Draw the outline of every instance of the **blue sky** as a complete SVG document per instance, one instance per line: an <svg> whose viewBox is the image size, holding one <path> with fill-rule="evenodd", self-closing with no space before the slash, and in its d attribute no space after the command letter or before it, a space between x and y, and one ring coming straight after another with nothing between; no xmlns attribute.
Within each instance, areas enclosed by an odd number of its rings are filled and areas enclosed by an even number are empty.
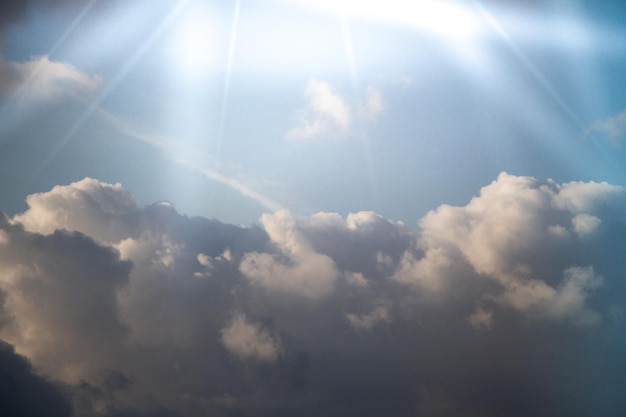
<svg viewBox="0 0 626 417"><path fill-rule="evenodd" d="M622 249L626 246L626 63L624 6L617 1L373 0L90 0L0 2L0 370L24 396L0 394L0 415L84 417L317 416L620 416L625 408L626 290Z"/></svg>
<svg viewBox="0 0 626 417"><path fill-rule="evenodd" d="M32 12L4 32L3 58L6 63L27 61L43 56L61 65L72 65L77 74L98 79L92 87L69 82L68 90L43 103L20 94L4 97L4 145L12 148L9 164L18 164L23 174L3 177L9 213L23 210L25 195L89 176L126 185L145 204L158 200L170 200L180 211L245 224L256 222L265 208L233 187L199 174L201 169L209 169L296 213L374 211L412 225L426 212L442 203L462 203L502 171L544 179L608 181L624 185L624 172L619 168L623 150L602 133L587 137L584 132L595 123L620 113L624 56L620 43L624 28L614 21L608 5L592 10L573 4L519 8L513 3L507 7L469 2L443 6L413 6L398 1L396 12L381 13L374 2L358 7L346 2L343 16L331 7L308 2L223 3L162 1L149 3L93 5ZM324 99L323 92L343 106L348 119L338 124L332 106L321 112L311 103ZM307 111L306 121L323 125L318 132L289 137ZM367 108L368 100L379 100L374 115ZM192 169L174 161L182 158L196 165ZM423 18L401 19L412 14Z"/></svg>

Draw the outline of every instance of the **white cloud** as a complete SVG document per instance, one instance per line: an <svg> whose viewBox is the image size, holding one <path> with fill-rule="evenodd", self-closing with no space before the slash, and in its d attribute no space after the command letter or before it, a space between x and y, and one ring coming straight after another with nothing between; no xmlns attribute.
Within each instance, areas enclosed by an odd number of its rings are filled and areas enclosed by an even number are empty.
<svg viewBox="0 0 626 417"><path fill-rule="evenodd" d="M560 282L553 276L557 270L544 267L553 263L548 247L567 247L568 241L565 225L570 225L578 235L590 234L599 224L601 219L589 214L576 214L583 210L594 210L600 201L608 201L617 194L623 194L623 189L603 183L569 183L562 186L550 182L543 184L530 177L517 177L503 173L491 184L483 188L480 194L463 207L441 206L424 217L420 222L422 237L417 246L425 255L416 256L410 250L405 253L394 275L395 279L404 282L418 283L424 288L435 290L459 284L458 277L465 261L480 276L492 280L502 289L500 294L493 294L500 302L528 315L540 319L568 320L590 324L594 322L595 313L587 310L583 302L602 280L592 275L586 280L570 280L577 267L570 264L560 266L564 277ZM561 302L567 299L577 302ZM557 220L559 224L550 223Z"/></svg>
<svg viewBox="0 0 626 417"><path fill-rule="evenodd" d="M304 140L324 138L340 138L348 136L352 132L356 115L361 112L369 121L377 119L385 110L384 102L381 92L374 87L370 86L366 88L366 95L363 103L352 103L336 92L331 84L313 79L309 81L304 91L304 95L307 100L307 105L295 112L294 125L286 134L287 140Z"/></svg>
<svg viewBox="0 0 626 417"><path fill-rule="evenodd" d="M296 111L295 125L287 134L287 138L293 140L304 140L309 139L323 135L333 134L336 129L343 133L347 132L351 125L353 116L352 111L345 99L335 92L329 83L316 80L310 80L307 85L304 91L304 95L307 100L307 106Z"/></svg>
<svg viewBox="0 0 626 417"><path fill-rule="evenodd" d="M28 62L12 62L0 61L0 95L13 95L18 98L30 101L54 101L64 96L89 92L98 88L103 83L99 76L84 73L71 64L60 62L50 61L47 56L32 57Z"/></svg>
<svg viewBox="0 0 626 417"><path fill-rule="evenodd" d="M123 189L120 183L110 184L88 178L63 186L57 186L48 192L29 195L26 200L29 208L25 213L15 216L13 220L22 224L28 231L49 234L58 229L64 229L74 231L80 231L99 240L107 242L117 242L134 234L137 230L136 219L139 209L130 193Z"/></svg>
<svg viewBox="0 0 626 417"><path fill-rule="evenodd" d="M450 254L443 248L437 247L427 249L423 256L417 256L411 251L406 251L403 255L392 277L396 281L409 284L417 285L421 288L435 293L443 290L449 280L451 267L453 263Z"/></svg>
<svg viewBox="0 0 626 417"><path fill-rule="evenodd" d="M280 253L247 253L240 264L240 271L252 281L270 290L290 294L295 294L307 297L316 298L326 295L331 292L339 273L332 259L313 250L307 240L298 229L294 218L287 211L279 211L272 215L263 215L261 221L271 240L279 248Z"/></svg>
<svg viewBox="0 0 626 417"><path fill-rule="evenodd" d="M583 235L591 233L597 229L601 222L599 218L595 216L587 214L580 214L572 217L572 225L576 234Z"/></svg>
<svg viewBox="0 0 626 417"><path fill-rule="evenodd" d="M280 354L282 349L280 343L258 324L249 322L244 314L236 314L229 323L221 332L221 340L226 349L234 355L242 359L255 359L272 362L275 361Z"/></svg>
<svg viewBox="0 0 626 417"><path fill-rule="evenodd" d="M571 182L560 185L556 185L556 194L553 201L554 205L558 208L568 210L573 213L586 213L594 211L600 206L608 203L616 198L623 198L625 188L620 186L612 185L605 182L598 183L593 181L589 182Z"/></svg>

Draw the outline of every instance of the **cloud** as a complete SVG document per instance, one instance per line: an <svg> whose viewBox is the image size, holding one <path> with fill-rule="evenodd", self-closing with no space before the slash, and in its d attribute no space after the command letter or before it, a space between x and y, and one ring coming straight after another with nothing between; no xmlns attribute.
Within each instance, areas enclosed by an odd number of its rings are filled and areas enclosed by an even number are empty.
<svg viewBox="0 0 626 417"><path fill-rule="evenodd" d="M349 214L319 213L300 219L283 210L262 216L259 226L239 227L200 217L184 217L166 202L140 207L122 185L87 179L28 197L27 211L11 219L0 217L0 336L32 363L32 370L63 391L76 417L140 415L186 416L331 414L355 415L413 415L416 410L462 415L587 415L591 409L616 417L625 405L620 387L626 384L625 370L620 359L626 345L617 335L625 323L620 310L626 290L622 275L626 262L618 249L625 245L624 189L603 183L577 182L561 184L503 173L464 206L442 205L421 218L417 231L369 211Z"/></svg>
<svg viewBox="0 0 626 417"><path fill-rule="evenodd" d="M332 86L328 83L310 79L304 91L304 95L307 100L307 106L297 111L294 122L295 126L287 133L286 138L292 140L304 140L331 134L336 130L341 134L345 134L351 126L353 117L351 109L345 99L333 91Z"/></svg>
<svg viewBox="0 0 626 417"><path fill-rule="evenodd" d="M100 77L96 75L85 74L74 66L67 63L50 61L47 56L37 56L25 62L14 62L0 61L0 96L11 96L28 101L44 101L48 102L55 101L63 97L87 93L96 89L101 85L102 81Z"/></svg>
<svg viewBox="0 0 626 417"><path fill-rule="evenodd" d="M227 350L236 356L242 359L256 359L264 361L275 361L281 351L281 346L268 332L264 330L257 324L249 322L244 314L236 314L227 326L221 330L222 335L221 340Z"/></svg>
<svg viewBox="0 0 626 417"><path fill-rule="evenodd" d="M240 264L240 271L254 283L273 291L315 298L325 295L332 291L336 279L339 273L332 259L325 255L317 253L310 245L302 233L298 231L295 219L286 211L279 211L272 215L263 215L261 221L271 240L278 249L278 253L247 253Z"/></svg>
<svg viewBox="0 0 626 417"><path fill-rule="evenodd" d="M572 225L574 230L577 234L582 235L591 233L598 228L601 222L600 219L595 216L587 214L582 214L572 217Z"/></svg>
<svg viewBox="0 0 626 417"><path fill-rule="evenodd" d="M0 341L0 415L7 416L33 417L44 415L54 417L70 417L72 409L71 405L63 394L62 386L55 384L34 372L30 364L26 358L15 353L14 347L4 341Z"/></svg>
<svg viewBox="0 0 626 417"><path fill-rule="evenodd" d="M474 327L478 329L488 330L492 329L494 319L493 312L478 307L474 313L468 318L468 322Z"/></svg>
<svg viewBox="0 0 626 417"><path fill-rule="evenodd" d="M598 210L599 203L608 201L617 194L625 194L623 189L602 183L569 183L561 186L550 182L543 184L530 177L518 177L502 173L496 181L482 189L480 194L464 207L442 206L426 215L420 222L424 239L417 244L424 255L417 259L409 253L404 258L395 279L407 282L412 281L426 288L455 285L457 274L444 273L456 265L462 268L461 258L478 275L493 281L501 289L501 293L492 295L500 302L533 317L559 320L570 319L579 323L591 323L598 319L597 314L586 309L582 301L602 281L591 270L575 264L577 260L571 258L572 265L562 264L559 270L551 256L562 256L562 252L546 250L550 247L568 247L567 228L579 235L588 234L600 225L600 219L591 214L581 212ZM574 293L578 303L566 303L556 311L554 306ZM586 279L571 280L572 275L579 276L584 269ZM439 277L435 285L425 277ZM558 282L557 275L563 275L562 281ZM436 273L436 267L444 271Z"/></svg>
<svg viewBox="0 0 626 417"><path fill-rule="evenodd" d="M139 212L139 208L130 193L122 188L122 184L107 184L91 178L86 178L66 186L56 186L50 192L32 194L27 197L28 211L14 217L14 221L22 224L27 230L44 234L51 234L58 229L64 230L79 231L105 242L116 242L126 237L136 235L137 226L133 225ZM81 207L85 210L76 211L76 207Z"/></svg>
<svg viewBox="0 0 626 417"><path fill-rule="evenodd" d="M611 140L616 142L623 139L624 135L626 132L626 110L625 110L613 116L606 119L593 122L584 133L584 137L587 137L595 135L599 135L607 137Z"/></svg>
<svg viewBox="0 0 626 417"><path fill-rule="evenodd" d="M303 94L307 100L306 106L296 111L294 119L294 126L286 134L287 140L305 140L321 138L337 138L346 137L353 129L355 119L362 112L367 119L372 121L378 118L384 111L384 105L382 96L379 90L371 86L367 88L364 103L350 103L347 99L335 92L333 86L329 83L313 79L308 82Z"/></svg>
<svg viewBox="0 0 626 417"><path fill-rule="evenodd" d="M368 330L372 329L376 325L391 321L391 319L388 308L384 306L379 306L368 313L360 315L354 314L347 314L346 317L349 322L354 328L364 330Z"/></svg>

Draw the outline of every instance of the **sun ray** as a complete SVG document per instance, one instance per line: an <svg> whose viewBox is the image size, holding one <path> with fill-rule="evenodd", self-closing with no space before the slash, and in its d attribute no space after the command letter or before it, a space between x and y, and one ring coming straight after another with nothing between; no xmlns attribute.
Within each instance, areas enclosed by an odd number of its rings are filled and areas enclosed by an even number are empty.
<svg viewBox="0 0 626 417"><path fill-rule="evenodd" d="M494 30L506 44L525 68L550 97L577 127L581 131L585 131L585 124L582 120L576 113L565 101L546 78L539 69L532 61L519 47L509 35L493 14L488 11L481 1L477 0L476 3L481 14Z"/></svg>
<svg viewBox="0 0 626 417"><path fill-rule="evenodd" d="M225 124L229 98L233 64L237 40L237 36L240 12L240 0L236 0L231 28L230 39L228 53L228 58L226 70L226 76L223 89L217 138L216 145L216 169L219 169L221 153L221 145L223 140Z"/></svg>
<svg viewBox="0 0 626 417"><path fill-rule="evenodd" d="M97 0L91 0L79 13L70 25L59 38L46 54L46 56L50 58L63 44L68 37L74 32L76 28L84 19L93 7ZM21 84L15 93L11 96L6 104L0 110L0 118L2 118L6 112L21 95L26 91L28 91L32 83L40 74L43 65L41 62L29 75L27 79Z"/></svg>
<svg viewBox="0 0 626 417"><path fill-rule="evenodd" d="M156 28L130 57L110 81L106 83L102 91L88 104L86 109L81 114L68 130L66 134L59 140L37 169L31 174L31 179L39 175L50 163L76 133L85 123L100 107L102 103L120 84L123 80L161 35L175 20L185 8L191 0L180 0L176 4L162 21L160 25Z"/></svg>

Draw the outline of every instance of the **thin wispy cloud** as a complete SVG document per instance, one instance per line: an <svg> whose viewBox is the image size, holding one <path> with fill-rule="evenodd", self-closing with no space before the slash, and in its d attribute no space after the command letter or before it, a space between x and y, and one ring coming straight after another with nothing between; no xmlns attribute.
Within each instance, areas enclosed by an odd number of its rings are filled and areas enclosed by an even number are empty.
<svg viewBox="0 0 626 417"><path fill-rule="evenodd" d="M626 132L626 110L623 111L609 118L593 122L584 133L584 137L588 137L596 135L604 136L612 141L617 143L624 139Z"/></svg>
<svg viewBox="0 0 626 417"><path fill-rule="evenodd" d="M245 197L249 198L262 206L265 210L274 211L281 209L283 205L241 180L209 167L209 163L200 158L201 153L194 149L183 145L181 141L155 134L103 109L104 108L98 107L97 112L100 116L121 132L130 138L144 142L149 144L160 150L167 156L180 165L191 169L200 173L208 179L215 181L228 187ZM219 162L223 166L229 164L223 160Z"/></svg>
<svg viewBox="0 0 626 417"><path fill-rule="evenodd" d="M43 101L50 102L55 101L63 97L74 96L94 91L102 85L102 79L99 75L88 74L83 72L74 66L68 63L52 61L46 56L37 56L25 62L0 61L0 96L7 96L19 101Z"/></svg>

